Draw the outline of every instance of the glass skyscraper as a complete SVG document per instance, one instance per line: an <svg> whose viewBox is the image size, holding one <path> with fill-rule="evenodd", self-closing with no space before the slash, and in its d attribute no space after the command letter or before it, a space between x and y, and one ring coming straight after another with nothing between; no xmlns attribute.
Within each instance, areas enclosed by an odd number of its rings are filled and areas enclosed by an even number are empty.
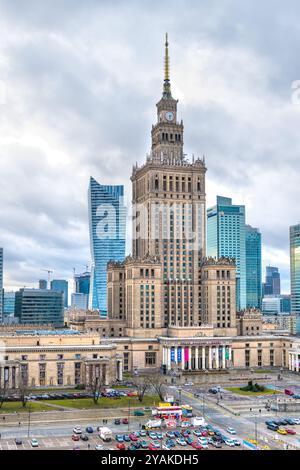
<svg viewBox="0 0 300 470"><path fill-rule="evenodd" d="M3 248L0 248L0 324L3 320Z"/></svg>
<svg viewBox="0 0 300 470"><path fill-rule="evenodd" d="M232 199L219 196L217 196L217 204L213 207L207 210L207 236L206 240L207 246L206 252L208 257L212 256L218 258L223 256L235 258L236 262L236 275L237 279L236 292L237 311L245 309L247 304L246 293L246 257L245 234L245 205L232 205Z"/></svg>
<svg viewBox="0 0 300 470"><path fill-rule="evenodd" d="M246 225L245 237L246 245L246 304L248 309L252 307L261 309L262 303L262 268L261 245L261 234L257 228L254 228L249 225Z"/></svg>
<svg viewBox="0 0 300 470"><path fill-rule="evenodd" d="M62 292L63 294L64 307L67 308L68 306L68 282L65 280L52 280L51 283L51 290L53 291Z"/></svg>
<svg viewBox="0 0 300 470"><path fill-rule="evenodd" d="M24 324L29 324L52 325L58 327L64 326L64 319L63 296L62 292L53 291L44 289L35 289L23 288L15 293L15 317L19 318L19 323Z"/></svg>
<svg viewBox="0 0 300 470"><path fill-rule="evenodd" d="M280 295L281 291L281 288L280 275L278 267L271 266L267 266L266 269L266 277L265 282L263 285L263 294L264 296L271 295Z"/></svg>
<svg viewBox="0 0 300 470"><path fill-rule="evenodd" d="M107 264L109 260L123 261L125 257L126 227L126 210L124 204L124 186L101 185L91 176L89 188L89 222L92 266L90 286L89 309L100 309L100 316L107 317Z"/></svg>
<svg viewBox="0 0 300 470"><path fill-rule="evenodd" d="M300 224L298 224L290 227L290 267L291 289L291 313L296 316L296 333L300 333Z"/></svg>

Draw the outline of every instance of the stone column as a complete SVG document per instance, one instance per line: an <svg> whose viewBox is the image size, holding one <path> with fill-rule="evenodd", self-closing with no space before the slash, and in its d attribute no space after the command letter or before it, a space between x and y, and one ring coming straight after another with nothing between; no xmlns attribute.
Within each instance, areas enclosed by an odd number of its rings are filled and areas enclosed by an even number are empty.
<svg viewBox="0 0 300 470"><path fill-rule="evenodd" d="M206 366L205 361L206 363L205 359L206 361L206 356L205 351L206 353L206 348L204 345L202 348L202 370L205 370Z"/></svg>
<svg viewBox="0 0 300 470"><path fill-rule="evenodd" d="M291 363L292 369L290 370L294 371L295 365L294 357L294 353L291 353Z"/></svg>
<svg viewBox="0 0 300 470"><path fill-rule="evenodd" d="M198 346L196 346L195 351L195 370L198 370L199 368L199 351Z"/></svg>
<svg viewBox="0 0 300 470"><path fill-rule="evenodd" d="M162 348L162 364L165 365L166 365L166 353L164 345Z"/></svg>
<svg viewBox="0 0 300 470"><path fill-rule="evenodd" d="M192 368L192 349L190 346L188 349L189 353L188 364L188 369L191 370Z"/></svg>
<svg viewBox="0 0 300 470"><path fill-rule="evenodd" d="M226 348L224 344L222 347L222 368L225 369L226 369Z"/></svg>
<svg viewBox="0 0 300 470"><path fill-rule="evenodd" d="M291 370L291 355L292 354L288 353L288 369Z"/></svg>
<svg viewBox="0 0 300 470"><path fill-rule="evenodd" d="M182 345L181 350L181 369L184 370L185 370L185 364L184 353L185 349Z"/></svg>
<svg viewBox="0 0 300 470"><path fill-rule="evenodd" d="M171 348L167 348L167 370L170 370L171 368Z"/></svg>
<svg viewBox="0 0 300 470"><path fill-rule="evenodd" d="M299 359L298 354L297 352L295 358L296 356L296 372L299 372Z"/></svg>
<svg viewBox="0 0 300 470"><path fill-rule="evenodd" d="M212 348L213 347L209 346L209 350L208 365L208 369L212 369Z"/></svg>
<svg viewBox="0 0 300 470"><path fill-rule="evenodd" d="M228 360L230 365L232 361L232 354L231 349L232 349L230 345L228 348L229 355L228 353L229 357L229 359Z"/></svg>
<svg viewBox="0 0 300 470"><path fill-rule="evenodd" d="M174 348L174 363L177 364L177 349L178 349L176 345Z"/></svg>
<svg viewBox="0 0 300 470"><path fill-rule="evenodd" d="M119 380L122 381L123 379L123 364L122 360L119 360Z"/></svg>
<svg viewBox="0 0 300 470"><path fill-rule="evenodd" d="M215 349L216 365L216 369L219 369L219 347L218 345Z"/></svg>

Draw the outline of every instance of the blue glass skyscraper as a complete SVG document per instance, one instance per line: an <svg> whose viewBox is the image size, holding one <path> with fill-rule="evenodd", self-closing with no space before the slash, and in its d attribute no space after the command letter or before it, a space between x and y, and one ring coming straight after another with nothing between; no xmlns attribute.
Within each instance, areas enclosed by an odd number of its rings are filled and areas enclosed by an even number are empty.
<svg viewBox="0 0 300 470"><path fill-rule="evenodd" d="M65 280L57 280L57 279L51 281L51 290L64 293L63 294L63 298L64 306L66 309L68 306L68 282Z"/></svg>
<svg viewBox="0 0 300 470"><path fill-rule="evenodd" d="M261 309L262 303L262 268L261 245L261 235L258 229L254 228L249 225L246 225L245 239L246 241L246 305L248 309L252 307Z"/></svg>
<svg viewBox="0 0 300 470"><path fill-rule="evenodd" d="M125 257L126 227L126 210L124 204L124 186L119 186L101 185L91 176L89 188L89 220L91 251L92 265L89 304L89 309L99 309L101 316L107 316L107 264L110 260L123 261Z"/></svg>
<svg viewBox="0 0 300 470"><path fill-rule="evenodd" d="M291 313L296 316L296 333L300 333L300 224L298 224L290 227L290 266L291 288Z"/></svg>
<svg viewBox="0 0 300 470"><path fill-rule="evenodd" d="M237 310L241 310L246 308L246 257L245 234L245 205L232 205L232 199L219 196L217 196L217 204L213 207L207 210L207 223L206 252L208 257L212 256L218 258L223 256L236 258L236 275L237 279L236 294Z"/></svg>

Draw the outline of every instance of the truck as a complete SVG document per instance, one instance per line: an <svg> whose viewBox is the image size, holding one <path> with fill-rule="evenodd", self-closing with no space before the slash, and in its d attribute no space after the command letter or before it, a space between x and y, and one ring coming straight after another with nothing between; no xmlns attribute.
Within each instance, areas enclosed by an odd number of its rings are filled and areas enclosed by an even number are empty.
<svg viewBox="0 0 300 470"><path fill-rule="evenodd" d="M206 426L206 423L204 418L202 417L193 417L191 420L192 426Z"/></svg>
<svg viewBox="0 0 300 470"><path fill-rule="evenodd" d="M162 420L160 419L156 419L158 420L148 420L145 425L145 429L147 429L160 428L162 425Z"/></svg>
<svg viewBox="0 0 300 470"><path fill-rule="evenodd" d="M106 427L100 427L99 430L99 437L105 442L110 442L112 440L113 434L110 428Z"/></svg>

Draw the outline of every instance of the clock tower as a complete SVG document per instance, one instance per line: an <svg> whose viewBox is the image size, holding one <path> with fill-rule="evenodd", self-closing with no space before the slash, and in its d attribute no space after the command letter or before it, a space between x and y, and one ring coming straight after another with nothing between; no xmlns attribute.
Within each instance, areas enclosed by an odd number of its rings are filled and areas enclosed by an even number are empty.
<svg viewBox="0 0 300 470"><path fill-rule="evenodd" d="M152 155L153 161L172 164L182 162L183 158L183 122L177 122L177 105L178 101L172 97L171 90L169 75L168 37L166 33L165 50L164 81L162 98L157 104L157 123L153 125L151 134L152 138Z"/></svg>

